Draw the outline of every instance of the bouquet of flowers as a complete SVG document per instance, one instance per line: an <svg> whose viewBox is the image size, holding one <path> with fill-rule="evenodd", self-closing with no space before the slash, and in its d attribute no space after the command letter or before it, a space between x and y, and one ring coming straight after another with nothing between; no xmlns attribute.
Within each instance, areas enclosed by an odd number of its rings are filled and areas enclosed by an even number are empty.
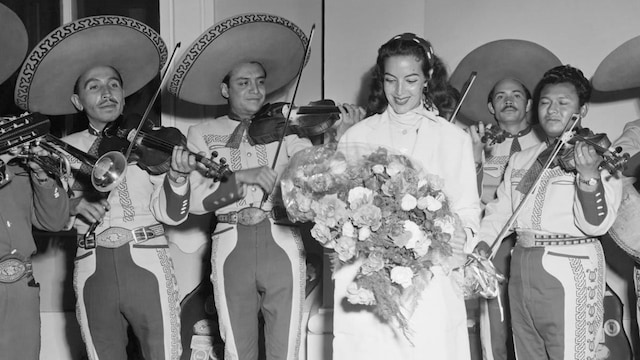
<svg viewBox="0 0 640 360"><path fill-rule="evenodd" d="M411 313L432 276L431 267L436 265L451 269L450 260L453 254L449 243L454 233L456 219L450 210L447 199L442 190L443 182L438 176L421 173L407 157L393 154L383 147L355 159L338 150L334 144L310 148L297 153L290 161L281 181L283 199L291 221L313 221L312 236L324 246L335 250L337 266L361 260L361 265L353 282L347 289L347 300L354 304L370 305L378 316L391 324L395 319L403 331L409 330L406 314Z"/></svg>

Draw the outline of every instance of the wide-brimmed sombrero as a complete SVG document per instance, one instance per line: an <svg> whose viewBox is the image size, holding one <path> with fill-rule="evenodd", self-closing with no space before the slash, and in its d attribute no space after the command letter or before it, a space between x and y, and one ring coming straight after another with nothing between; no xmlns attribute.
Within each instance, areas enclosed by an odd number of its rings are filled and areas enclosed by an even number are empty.
<svg viewBox="0 0 640 360"><path fill-rule="evenodd" d="M110 66L116 69L122 77L125 95L130 95L140 89L157 75L167 59L167 48L157 32L142 22L122 16L107 15L83 18L59 27L46 36L32 51L27 57L20 71L15 90L15 102L21 109L51 115L71 114L77 111L69 100L73 92L74 84L80 75L90 68L101 65Z"/></svg>
<svg viewBox="0 0 640 360"><path fill-rule="evenodd" d="M180 99L203 105L221 105L226 103L220 92L220 85L225 77L235 65L246 62L257 61L263 65L267 73L266 92L270 94L291 82L295 77L305 56L305 51L308 41L303 31L290 21L279 16L268 14L243 14L226 19L212 26L194 41L181 57L169 79L168 90Z"/></svg>
<svg viewBox="0 0 640 360"><path fill-rule="evenodd" d="M24 25L18 16L10 9L0 3L0 22L1 26L0 35L0 48L2 53L0 56L0 84L7 80L20 65L27 52L28 46L28 39L27 32Z"/></svg>
<svg viewBox="0 0 640 360"><path fill-rule="evenodd" d="M487 100L489 93L495 84L502 79L509 78L517 79L525 85L531 93L544 73L548 70L562 63L554 54L545 48L533 42L515 39L504 39L487 43L475 49L464 57L450 77L450 83L460 92L473 70L477 72L477 77L471 87L467 96L461 106L459 116L470 122L481 121L485 123L496 123L494 118L487 108Z"/></svg>
<svg viewBox="0 0 640 360"><path fill-rule="evenodd" d="M640 35L627 41L612 51L600 64L596 70L592 78L592 84L595 89L601 91L614 91L640 87Z"/></svg>

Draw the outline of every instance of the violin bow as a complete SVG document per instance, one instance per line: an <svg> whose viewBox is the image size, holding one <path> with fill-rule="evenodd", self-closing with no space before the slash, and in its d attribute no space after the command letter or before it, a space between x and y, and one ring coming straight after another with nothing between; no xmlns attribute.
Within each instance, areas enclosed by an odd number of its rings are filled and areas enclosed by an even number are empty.
<svg viewBox="0 0 640 360"><path fill-rule="evenodd" d="M310 57L311 44L315 30L315 22L311 27L308 44L305 50L305 54L299 67L297 74L297 78L292 97L283 128L282 133L280 136L274 159L272 163L271 170L275 169L279 155L286 133L288 127L290 122L290 118L294 104L295 99L297 94L304 66ZM269 194L265 192L261 202L260 207L261 209L268 198Z"/></svg>
<svg viewBox="0 0 640 360"><path fill-rule="evenodd" d="M465 83L463 87L461 98L456 107L451 115L449 121L453 124L457 123L455 117L456 119L457 114L461 108L462 104L469 92L472 85L477 77L477 73L476 71L472 71L469 77Z"/></svg>
<svg viewBox="0 0 640 360"><path fill-rule="evenodd" d="M564 130L551 155L536 178L534 183L519 204L498 235L497 236L494 242L491 246L491 254L489 259L493 259L495 257L500 245L507 234L520 214L524 206L528 201L532 193L536 189L540 182L544 173L550 166L563 146L568 142L569 138L567 135L571 133L581 118L580 114L573 114L571 118L572 122L567 123Z"/></svg>
<svg viewBox="0 0 640 360"><path fill-rule="evenodd" d="M161 77L161 82L156 90L145 111L142 117L138 126L135 130L134 134L137 136L146 120L153 106L165 83L169 69L170 69L174 59L176 52L181 45L181 42L178 42L175 46L173 50L170 58L167 64ZM131 141L125 153L125 158L128 160L130 156L135 145L135 141Z"/></svg>

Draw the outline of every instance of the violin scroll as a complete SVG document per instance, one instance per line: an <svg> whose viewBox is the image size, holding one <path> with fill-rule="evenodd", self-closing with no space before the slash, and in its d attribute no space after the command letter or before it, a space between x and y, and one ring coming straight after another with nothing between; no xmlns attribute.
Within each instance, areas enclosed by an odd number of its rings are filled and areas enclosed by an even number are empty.
<svg viewBox="0 0 640 360"><path fill-rule="evenodd" d="M493 124L489 124L485 126L485 132L481 139L482 142L488 145L493 145L497 143L501 143L505 141L506 137L506 132L498 126Z"/></svg>

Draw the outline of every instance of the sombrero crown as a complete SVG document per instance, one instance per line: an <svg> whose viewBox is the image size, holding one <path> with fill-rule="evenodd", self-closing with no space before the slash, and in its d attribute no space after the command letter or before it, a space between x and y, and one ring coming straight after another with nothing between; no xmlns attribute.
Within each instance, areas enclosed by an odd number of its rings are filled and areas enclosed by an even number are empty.
<svg viewBox="0 0 640 360"><path fill-rule="evenodd" d="M0 56L0 84L7 80L20 65L27 52L28 46L28 41L27 32L24 25L18 16L10 9L0 3L0 22L2 29L0 32L0 48L2 52Z"/></svg>
<svg viewBox="0 0 640 360"><path fill-rule="evenodd" d="M475 49L463 58L451 76L450 82L456 89L461 90L472 71L477 71L477 77L470 89L460 109L460 115L467 120L474 122L481 121L485 123L496 123L493 115L488 111L487 104L488 95L495 84L504 78L512 78L520 81L532 93L539 80L546 71L562 63L555 55L545 48L535 43L529 41L513 39L504 39L487 43Z"/></svg>
<svg viewBox="0 0 640 360"><path fill-rule="evenodd" d="M59 27L46 36L32 51L27 57L20 71L14 95L15 102L21 109L51 115L69 114L77 112L70 100L76 80L87 70L96 66L110 66L116 69L122 77L125 94L130 95L136 92L156 76L167 60L167 48L157 32L142 22L122 16L106 15L83 18Z"/></svg>
<svg viewBox="0 0 640 360"><path fill-rule="evenodd" d="M599 65L592 78L592 84L595 89L601 91L614 91L640 87L640 35L625 42L611 52Z"/></svg>
<svg viewBox="0 0 640 360"><path fill-rule="evenodd" d="M295 24L284 18L268 14L243 14L226 19L212 26L195 40L183 54L170 77L168 91L179 98L193 103L205 105L221 105L227 103L220 93L220 85L225 77L236 64L254 61L261 63L267 72L266 93L270 94L291 82L295 77L305 56L305 51L308 41L306 36Z"/></svg>

